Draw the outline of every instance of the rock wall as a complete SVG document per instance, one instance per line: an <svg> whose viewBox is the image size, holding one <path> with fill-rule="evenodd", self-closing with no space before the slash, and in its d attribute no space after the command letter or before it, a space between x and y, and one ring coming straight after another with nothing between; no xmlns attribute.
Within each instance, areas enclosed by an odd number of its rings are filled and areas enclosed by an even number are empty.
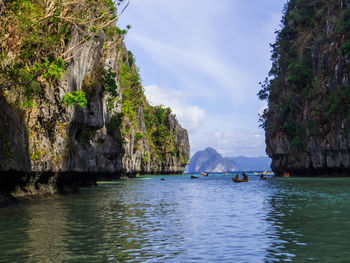
<svg viewBox="0 0 350 263"><path fill-rule="evenodd" d="M263 99L268 91L269 108L265 115L267 153L272 159L272 170L279 175L289 171L292 175L315 176L350 176L350 120L349 116L350 94L349 74L350 48L350 18L349 1L338 1L340 0L306 2L293 0L287 4L283 20L283 27L278 34L276 42L273 46L273 66L270 73L271 79L263 85L263 91L259 94Z"/></svg>
<svg viewBox="0 0 350 263"><path fill-rule="evenodd" d="M125 154L122 161L127 174L175 174L179 174L183 172L186 164L187 164L190 153L189 140L187 130L181 127L174 114L167 115L168 128L176 133L176 144L175 146L178 151L178 156L173 156L169 155L162 159L156 158L151 156L150 146L144 138L138 143L138 147L135 149L135 140L134 131L131 132L131 137L126 142L124 146ZM141 130L144 134L146 131L142 110L140 110L139 119Z"/></svg>
<svg viewBox="0 0 350 263"><path fill-rule="evenodd" d="M173 114L167 112L166 131L173 136L176 154L171 154L163 150L164 142L153 143L157 138L157 133L150 136L150 131L146 128L143 110L151 111L155 108L149 105L143 93L139 79L134 83L125 82L125 72L136 72L136 67L122 40L123 36L115 25L109 28L115 32L106 34L107 30L99 30L88 40L81 26L71 26L69 37L63 53L66 60L66 66L61 80L45 81L39 75L41 90L39 94L33 97L33 107L20 107L18 103L24 98L20 87L8 88L0 88L0 178L0 191L17 196L22 196L75 189L80 185L93 184L98 177L119 178L124 175L133 176L138 173L157 174L182 173L189 157L189 144L187 131L180 126ZM77 104L67 106L62 103L64 96L75 91L84 91L88 102L86 109ZM141 97L139 101L130 103L122 93L129 92L131 97ZM96 15L88 18L94 22L99 13L96 9ZM131 115L134 109L138 109L137 116ZM129 77L139 76L131 73ZM125 110L125 104L131 106ZM157 132L157 127L151 127ZM133 92L138 92L136 96Z"/></svg>

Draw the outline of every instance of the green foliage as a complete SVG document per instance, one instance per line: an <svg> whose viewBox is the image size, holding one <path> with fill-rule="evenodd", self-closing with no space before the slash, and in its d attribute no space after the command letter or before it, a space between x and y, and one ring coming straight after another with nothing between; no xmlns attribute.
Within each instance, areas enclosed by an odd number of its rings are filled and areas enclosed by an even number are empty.
<svg viewBox="0 0 350 263"><path fill-rule="evenodd" d="M44 154L42 150L41 149L40 150L38 145L34 143L33 145L33 149L29 152L30 158L32 161L36 161L40 160L43 156Z"/></svg>
<svg viewBox="0 0 350 263"><path fill-rule="evenodd" d="M296 151L303 148L304 144L304 142L297 136L293 137L293 138L290 143L291 146L293 151Z"/></svg>
<svg viewBox="0 0 350 263"><path fill-rule="evenodd" d="M171 154L174 156L178 156L179 152L179 150L175 147L171 150Z"/></svg>
<svg viewBox="0 0 350 263"><path fill-rule="evenodd" d="M340 15L338 19L338 31L347 35L347 37L350 33L350 10L348 9L344 9Z"/></svg>
<svg viewBox="0 0 350 263"><path fill-rule="evenodd" d="M290 0L287 5L287 7L285 10L285 15L283 19L284 23L284 24L288 24L290 26L299 30L301 30L304 28L308 28L314 24L315 12L315 4L313 1L295 0Z"/></svg>
<svg viewBox="0 0 350 263"><path fill-rule="evenodd" d="M128 51L128 60L130 64L134 64L135 63L135 59L131 51Z"/></svg>
<svg viewBox="0 0 350 263"><path fill-rule="evenodd" d="M112 96L117 97L118 95L117 91L118 87L116 82L115 79L117 74L113 71L110 69L106 70L103 70L102 75L101 81L101 85L104 91L109 92L110 92Z"/></svg>
<svg viewBox="0 0 350 263"><path fill-rule="evenodd" d="M343 90L331 92L327 99L325 115L328 119L330 121L331 121L335 122L336 120L341 121L346 118L349 122L350 120L350 86L349 86Z"/></svg>
<svg viewBox="0 0 350 263"><path fill-rule="evenodd" d="M148 155L148 151L145 151L144 154L144 160L149 163L150 161L150 159Z"/></svg>
<svg viewBox="0 0 350 263"><path fill-rule="evenodd" d="M122 36L125 36L127 34L127 30L125 29L120 29L118 26L117 29L117 33Z"/></svg>
<svg viewBox="0 0 350 263"><path fill-rule="evenodd" d="M259 84L260 84L262 88L257 95L258 95L259 99L262 100L267 100L269 95L270 87L270 83L268 78L264 78L266 79L262 82L259 82Z"/></svg>
<svg viewBox="0 0 350 263"><path fill-rule="evenodd" d="M259 116L260 127L267 129L271 132L283 131L291 141L297 142L295 138L303 138L305 132L301 125L300 109L307 98L315 96L316 91L319 87L319 83L315 79L315 73L313 69L311 50L309 47L312 46L314 36L313 32L317 15L321 15L316 12L317 8L315 1L294 0L289 0L285 6L281 29L277 31L277 35L275 43L271 45L272 49L272 67L267 78L260 83L261 89L257 95L262 100L267 100L269 104L267 109ZM271 121L270 125L265 124L267 119Z"/></svg>
<svg viewBox="0 0 350 263"><path fill-rule="evenodd" d="M296 130L295 123L291 122L285 122L284 124L283 122L282 130L291 138L293 138L296 134Z"/></svg>
<svg viewBox="0 0 350 263"><path fill-rule="evenodd" d="M56 79L59 80L62 78L62 74L65 68L65 63L63 59L62 58L56 59L55 59L51 57L51 58L46 59L42 65L38 64L36 64L38 73L39 71L43 72L42 77L48 80L52 79Z"/></svg>
<svg viewBox="0 0 350 263"><path fill-rule="evenodd" d="M134 136L135 136L135 141L137 142L145 137L144 136L142 133L136 132Z"/></svg>
<svg viewBox="0 0 350 263"><path fill-rule="evenodd" d="M350 39L348 39L342 47L341 50L342 54L347 58L350 59Z"/></svg>
<svg viewBox="0 0 350 263"><path fill-rule="evenodd" d="M81 91L77 91L69 92L63 96L62 101L63 105L74 106L80 105L81 107L85 109L87 106L87 102L86 95L84 91L80 90Z"/></svg>
<svg viewBox="0 0 350 263"><path fill-rule="evenodd" d="M181 165L184 166L186 166L188 163L189 165L190 159L187 157L183 157L181 161Z"/></svg>
<svg viewBox="0 0 350 263"><path fill-rule="evenodd" d="M67 0L54 0L49 3L45 1L19 0L11 0L4 3L5 10L2 14L1 20L0 41L3 45L0 45L0 85L9 90L16 89L16 94L22 100L23 95L27 98L18 104L29 104L33 105L33 97L39 93L41 82L55 86L58 85L66 66L64 61L77 54L66 53L68 41L70 40L71 32L73 27L79 27L84 38L82 41L88 42L97 34L100 29L103 29L110 34L108 41L114 41L119 37L115 26L112 22L116 20L117 11L116 7L125 1L101 0L92 1L88 0L71 1ZM115 92L110 85L111 92Z"/></svg>
<svg viewBox="0 0 350 263"><path fill-rule="evenodd" d="M136 115L132 105L130 101L123 101L122 106L122 112L126 114L130 119L131 120L133 121L135 117L135 115Z"/></svg>
<svg viewBox="0 0 350 263"><path fill-rule="evenodd" d="M123 117L123 113L117 113L112 116L110 121L106 125L109 130L111 130L120 129L122 125Z"/></svg>
<svg viewBox="0 0 350 263"><path fill-rule="evenodd" d="M119 76L120 80L120 84L123 92L122 95L122 111L128 118L133 124L135 123L136 113L139 109L140 106L144 105L146 100L139 78L137 71L133 70L133 64L130 69L125 63L121 63Z"/></svg>
<svg viewBox="0 0 350 263"><path fill-rule="evenodd" d="M135 147L137 148L138 143L141 139L145 139L150 146L149 151L144 153L144 160L149 163L150 161L148 157L150 155L153 160L164 161L166 157L174 156L180 158L180 153L176 146L176 131L171 131L169 127L169 119L168 117L172 112L170 108L165 108L161 106L154 107L149 105L144 94L139 74L138 69L134 64L135 60L131 52L128 53L121 56L122 57L119 68L119 78L122 91L122 111L124 115L124 120L122 130L122 135L131 137L131 130L140 130L138 116L139 114L143 113L146 132L144 133L135 132L134 137Z"/></svg>
<svg viewBox="0 0 350 263"><path fill-rule="evenodd" d="M118 98L114 97L109 97L106 102L106 108L108 112L110 112L114 109L115 105L115 100Z"/></svg>

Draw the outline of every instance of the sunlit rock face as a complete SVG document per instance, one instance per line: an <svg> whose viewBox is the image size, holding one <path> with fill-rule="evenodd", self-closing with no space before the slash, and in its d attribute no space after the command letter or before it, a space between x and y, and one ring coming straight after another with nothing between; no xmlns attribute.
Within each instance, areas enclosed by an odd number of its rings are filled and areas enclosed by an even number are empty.
<svg viewBox="0 0 350 263"><path fill-rule="evenodd" d="M224 158L212 148L207 148L203 151L200 151L195 154L191 159L191 161L189 167L189 173L204 172L221 172L236 171L236 163L228 158Z"/></svg>
<svg viewBox="0 0 350 263"><path fill-rule="evenodd" d="M32 107L19 107L18 103L23 97L22 91L25 87L0 90L0 191L14 193L18 196L68 191L82 185L93 184L98 177L119 178L124 175L133 176L139 173L156 174L175 174L182 173L189 159L190 148L187 130L181 127L171 110L150 106L145 97L133 56L126 48L123 42L123 33L112 24L106 23L111 25L108 30L84 31L84 27L73 26L69 28L69 37L62 41L65 46L64 53L65 67L61 78L48 82L39 77L41 92L33 97ZM68 92L85 91L88 107L77 105L63 105L63 98ZM99 1L93 14L88 18L90 23L96 21L108 1ZM4 1L0 0L0 19L4 19L7 11ZM8 57L0 62L7 63L14 57ZM86 37L87 32L93 36L89 38ZM6 76L1 76L1 81Z"/></svg>
<svg viewBox="0 0 350 263"><path fill-rule="evenodd" d="M350 9L349 1L323 1L319 0L307 2L293 0L288 3L283 23L283 27L278 35L274 48L272 59L274 63L271 72L272 79L266 87L269 93L269 108L265 116L267 153L272 159L272 168L275 173L280 175L286 172L296 175L318 176L323 175L350 176L350 112L349 108L350 98L349 66L350 56Z"/></svg>

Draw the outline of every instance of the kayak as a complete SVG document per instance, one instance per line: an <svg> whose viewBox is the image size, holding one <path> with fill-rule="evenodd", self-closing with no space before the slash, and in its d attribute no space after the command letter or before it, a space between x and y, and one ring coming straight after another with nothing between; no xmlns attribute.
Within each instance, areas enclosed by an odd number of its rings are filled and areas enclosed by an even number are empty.
<svg viewBox="0 0 350 263"><path fill-rule="evenodd" d="M194 179L198 179L198 177L191 175L191 177L189 178Z"/></svg>
<svg viewBox="0 0 350 263"><path fill-rule="evenodd" d="M236 183L244 182L248 182L248 180L243 180L232 178L232 180Z"/></svg>
<svg viewBox="0 0 350 263"><path fill-rule="evenodd" d="M200 172L200 174L204 176L208 176L208 173L206 173Z"/></svg>

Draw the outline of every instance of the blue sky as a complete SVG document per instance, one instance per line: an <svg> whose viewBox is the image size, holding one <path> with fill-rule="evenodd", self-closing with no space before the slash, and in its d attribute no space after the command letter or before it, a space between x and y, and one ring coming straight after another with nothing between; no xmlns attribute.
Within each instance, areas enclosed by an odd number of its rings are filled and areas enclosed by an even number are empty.
<svg viewBox="0 0 350 263"><path fill-rule="evenodd" d="M258 127L258 113L265 105L256 96L260 88L259 82L266 77L271 65L269 43L274 42L275 37L274 33L279 27L285 0L222 0L218 1L200 0L131 0L129 6L121 16L118 25L123 28L129 23L132 27L125 39L127 48L132 51L136 59L136 63L140 70L142 81L147 98L152 105L170 106L176 114L183 127L188 129L192 154L207 147L212 147L225 156L266 156L264 131Z"/></svg>

